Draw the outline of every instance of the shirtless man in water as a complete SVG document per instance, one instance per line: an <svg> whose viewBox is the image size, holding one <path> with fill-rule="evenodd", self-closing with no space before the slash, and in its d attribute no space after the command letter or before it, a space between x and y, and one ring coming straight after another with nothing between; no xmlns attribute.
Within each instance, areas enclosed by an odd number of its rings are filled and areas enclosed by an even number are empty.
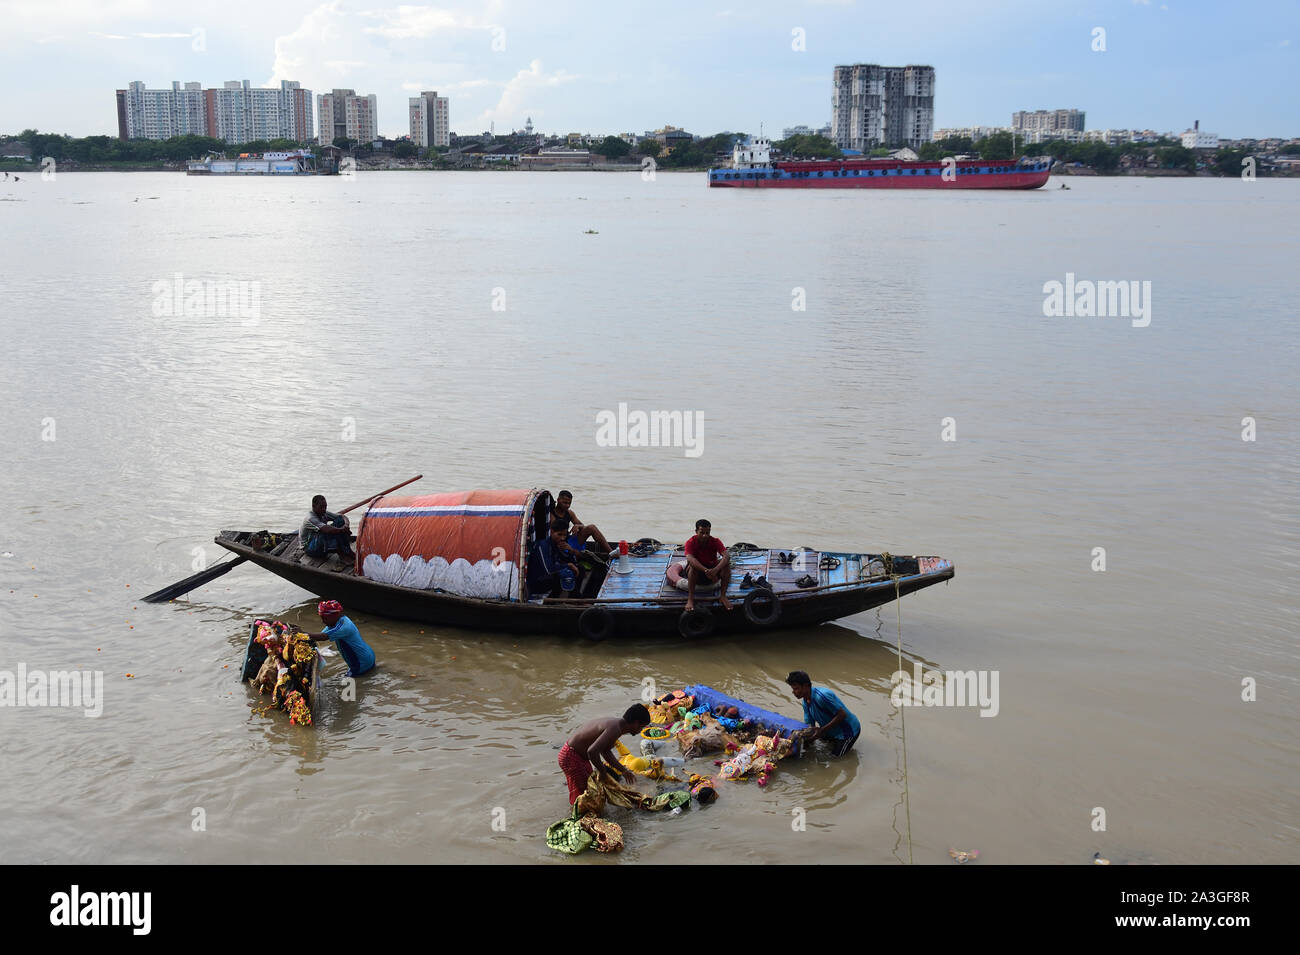
<svg viewBox="0 0 1300 955"><path fill-rule="evenodd" d="M592 720L579 727L566 742L560 751L558 761L568 784L570 806L585 791L591 772L599 770L630 783L634 780L633 774L621 766L613 752L614 743L623 735L638 734L651 723L650 715L645 706L636 703L624 713L623 717Z"/></svg>

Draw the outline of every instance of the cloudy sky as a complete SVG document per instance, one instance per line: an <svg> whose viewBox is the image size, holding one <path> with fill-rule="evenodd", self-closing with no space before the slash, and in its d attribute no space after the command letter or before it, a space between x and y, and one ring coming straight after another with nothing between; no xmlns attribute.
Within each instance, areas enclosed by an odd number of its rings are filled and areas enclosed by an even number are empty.
<svg viewBox="0 0 1300 955"><path fill-rule="evenodd" d="M407 133L406 97L428 88L450 96L451 129L462 133L520 128L528 116L545 132L639 132L669 123L700 133L829 123L832 68L838 63L927 64L937 69L936 126L1006 125L1016 109L1079 107L1087 112L1087 128L1145 128L1180 131L1199 118L1202 127L1226 137L1300 135L1299 2L1270 0L1241 4L1211 0L1104 0L1077 2L1002 0L819 0L626 3L547 0L385 5L384 0L219 0L0 0L0 134L30 127L73 135L116 134L115 90L136 79L155 89L194 79L207 88L235 78L263 86L296 79L316 93L340 86L378 95L381 135Z"/></svg>

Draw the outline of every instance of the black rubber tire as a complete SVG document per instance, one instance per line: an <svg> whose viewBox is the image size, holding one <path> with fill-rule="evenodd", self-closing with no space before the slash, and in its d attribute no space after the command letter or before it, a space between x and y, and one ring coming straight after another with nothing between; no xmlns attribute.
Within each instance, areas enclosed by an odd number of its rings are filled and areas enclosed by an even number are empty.
<svg viewBox="0 0 1300 955"><path fill-rule="evenodd" d="M593 642L601 642L613 634L615 626L614 615L608 607L600 606L593 606L584 611L581 615L578 622L579 633L585 638Z"/></svg>
<svg viewBox="0 0 1300 955"><path fill-rule="evenodd" d="M782 614L782 608L780 600L776 595L774 591L768 588L761 587L753 589L745 598L743 608L747 621L759 626L769 626L775 624L780 618ZM762 601L767 601L768 610L766 614L755 608Z"/></svg>
<svg viewBox="0 0 1300 955"><path fill-rule="evenodd" d="M688 639L698 639L710 635L714 629L714 622L712 614L706 609L697 608L691 611L683 611L679 619L678 628L682 636Z"/></svg>

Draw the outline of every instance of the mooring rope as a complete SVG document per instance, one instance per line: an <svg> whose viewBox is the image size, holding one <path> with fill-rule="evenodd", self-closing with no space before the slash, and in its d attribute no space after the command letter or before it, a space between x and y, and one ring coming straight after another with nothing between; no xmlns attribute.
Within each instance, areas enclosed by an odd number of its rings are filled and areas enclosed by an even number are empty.
<svg viewBox="0 0 1300 955"><path fill-rule="evenodd" d="M909 864L913 864L912 835L910 816L910 798L908 778L905 715L906 705L900 705L899 712L902 739L904 798L909 859ZM888 562L887 568L894 581L896 590L897 626L897 644L898 674L903 672L901 649L901 594L900 575L894 571L893 562L889 555L881 555Z"/></svg>

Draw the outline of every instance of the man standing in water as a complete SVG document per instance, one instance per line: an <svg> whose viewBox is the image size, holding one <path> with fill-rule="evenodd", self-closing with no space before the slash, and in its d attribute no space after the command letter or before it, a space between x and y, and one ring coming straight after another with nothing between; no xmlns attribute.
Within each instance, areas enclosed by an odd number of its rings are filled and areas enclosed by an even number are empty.
<svg viewBox="0 0 1300 955"><path fill-rule="evenodd" d="M319 602L318 613L326 626L321 633L302 632L314 643L324 640L334 641L349 668L348 673L350 677L358 677L374 668L376 660L373 650L366 644L354 623L343 614L342 605L336 599Z"/></svg>
<svg viewBox="0 0 1300 955"><path fill-rule="evenodd" d="M856 742L860 734L860 722L843 704L835 693L829 689L812 687L809 675L804 671L792 671L786 681L791 688L793 696L803 704L803 721L814 728L811 732L805 731L804 739L809 743L819 738L826 738L831 747L832 756L837 758L846 754Z"/></svg>
<svg viewBox="0 0 1300 955"><path fill-rule="evenodd" d="M634 781L633 773L621 766L613 752L614 743L623 735L638 734L651 723L650 714L643 704L635 704L624 713L622 718L608 718L589 721L578 728L560 750L558 761L568 784L570 806L586 790L589 778L593 771L604 771L616 779L622 777L628 784Z"/></svg>

